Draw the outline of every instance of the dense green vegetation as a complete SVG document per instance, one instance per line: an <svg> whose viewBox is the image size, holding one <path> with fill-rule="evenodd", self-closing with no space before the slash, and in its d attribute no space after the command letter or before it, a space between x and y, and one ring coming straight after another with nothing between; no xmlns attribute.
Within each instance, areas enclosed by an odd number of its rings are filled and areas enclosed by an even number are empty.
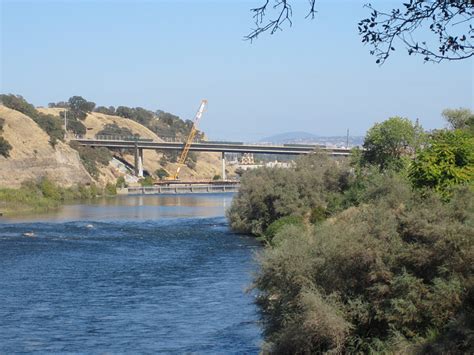
<svg viewBox="0 0 474 355"><path fill-rule="evenodd" d="M62 124L58 118L51 115L43 114L36 110L34 106L26 101L23 97L19 95L15 95L11 94L7 95L2 94L0 97L0 102L7 107L18 111L23 113L31 118L49 135L50 139L50 145L55 146L58 140L63 140L64 136L64 131L62 127Z"/></svg>
<svg viewBox="0 0 474 355"><path fill-rule="evenodd" d="M106 165L109 163L112 158L112 154L109 149L103 147L95 148L90 147L86 146L82 146L75 142L71 142L71 147L78 151L79 155L84 166L89 173L92 177L97 178L99 174L99 170L97 164Z"/></svg>
<svg viewBox="0 0 474 355"><path fill-rule="evenodd" d="M474 256L473 162L474 151L471 112L449 111L449 117L468 117L463 124L451 124L451 130L439 130L425 135L419 126L405 119L393 118L375 126L368 133L365 146L368 150L354 155L351 161L336 161L318 153L299 159L293 169L260 169L244 173L240 190L228 212L229 221L235 230L254 234L265 240L267 246L259 256L260 269L253 282L262 316L266 341L264 350L275 353L472 353L474 349Z"/></svg>
<svg viewBox="0 0 474 355"><path fill-rule="evenodd" d="M89 199L106 195L113 195L116 193L115 186L109 185L103 190L92 184L87 186L83 185L67 188L57 185L47 178L44 177L36 181L25 182L20 189L4 188L0 188L0 208L1 212L6 214L24 212L42 211L56 208L65 202L80 199Z"/></svg>
<svg viewBox="0 0 474 355"><path fill-rule="evenodd" d="M121 127L114 123L110 124L106 124L102 130L97 133L97 135L108 135L117 136L130 137L134 136L134 135L131 130L125 127Z"/></svg>
<svg viewBox="0 0 474 355"><path fill-rule="evenodd" d="M193 124L191 120L183 120L173 114L158 110L155 112L139 107L132 108L124 106L119 106L114 112L115 115L130 119L139 123L145 126L162 138L166 140L184 140L188 135ZM202 139L204 135L202 132L198 132L195 139ZM112 112L113 107L110 107L107 111Z"/></svg>

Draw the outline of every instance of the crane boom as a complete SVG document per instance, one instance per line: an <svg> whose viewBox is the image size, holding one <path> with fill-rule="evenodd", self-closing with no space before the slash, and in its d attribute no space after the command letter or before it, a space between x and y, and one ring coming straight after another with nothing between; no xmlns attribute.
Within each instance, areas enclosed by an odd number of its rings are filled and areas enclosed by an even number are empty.
<svg viewBox="0 0 474 355"><path fill-rule="evenodd" d="M191 130L186 140L185 144L178 161L178 166L176 172L172 177L173 180L177 180L179 176L180 167L184 165L194 138L197 132L197 124L201 118L207 105L207 100L203 99L195 116Z"/></svg>

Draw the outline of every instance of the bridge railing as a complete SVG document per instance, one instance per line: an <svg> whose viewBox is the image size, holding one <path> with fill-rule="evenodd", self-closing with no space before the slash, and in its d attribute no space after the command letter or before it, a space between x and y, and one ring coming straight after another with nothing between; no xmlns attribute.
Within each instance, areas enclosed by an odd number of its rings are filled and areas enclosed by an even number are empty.
<svg viewBox="0 0 474 355"><path fill-rule="evenodd" d="M173 194L196 193L228 193L237 192L240 185L239 184L229 185L215 185L211 184L209 185L196 185L182 186L178 185L166 186L150 186L142 187L140 186L128 187L128 194Z"/></svg>

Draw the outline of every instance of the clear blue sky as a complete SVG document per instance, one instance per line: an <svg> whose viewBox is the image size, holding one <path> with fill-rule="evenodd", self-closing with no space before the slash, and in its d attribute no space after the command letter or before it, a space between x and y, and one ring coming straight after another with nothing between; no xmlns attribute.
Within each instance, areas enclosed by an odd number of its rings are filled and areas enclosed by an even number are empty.
<svg viewBox="0 0 474 355"><path fill-rule="evenodd" d="M253 24L249 9L264 0L168 1L19 1L1 0L1 92L20 94L36 105L65 100L74 95L80 95L100 105L142 106L151 110L160 109L177 114L183 118L191 118L203 97L209 99L209 106L200 126L213 139L252 140L287 131L304 131L321 135L344 135L347 128L355 135L362 135L374 123L395 115L418 119L426 129L444 126L440 113L445 107L473 107L473 61L424 64L421 57L409 57L401 46L384 66L378 66L360 41L357 31L357 21L368 14L361 1L318 1L318 13L315 20L305 20L307 1L295 0L293 26L273 36L263 35L254 43L242 40ZM399 5L401 1L372 1L382 7Z"/></svg>

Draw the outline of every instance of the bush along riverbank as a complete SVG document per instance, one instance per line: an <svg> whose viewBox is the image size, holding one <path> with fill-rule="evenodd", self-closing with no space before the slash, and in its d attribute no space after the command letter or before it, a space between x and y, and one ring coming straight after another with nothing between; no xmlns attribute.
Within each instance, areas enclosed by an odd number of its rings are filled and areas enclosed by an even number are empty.
<svg viewBox="0 0 474 355"><path fill-rule="evenodd" d="M473 176L474 160L473 115L470 111L463 122L451 122L451 129L424 133L418 125L397 117L375 125L367 134L363 151L355 151L351 161L333 160L319 153L301 158L293 169L261 169L248 172L242 177L241 188L228 212L228 218L234 230L255 235L265 241L266 247L258 256L260 268L253 285L258 294L257 301L263 321L265 339L264 352L275 353L472 353L474 349L474 249Z"/></svg>
<svg viewBox="0 0 474 355"><path fill-rule="evenodd" d="M5 188L0 188L0 212L5 216L14 214L45 211L58 208L62 204L69 201L91 199L103 196L111 196L116 194L116 190L115 185L108 184L104 189L100 188L93 184L89 185L81 185L66 188L58 185L49 180L45 177L35 181L25 182L20 189Z"/></svg>

